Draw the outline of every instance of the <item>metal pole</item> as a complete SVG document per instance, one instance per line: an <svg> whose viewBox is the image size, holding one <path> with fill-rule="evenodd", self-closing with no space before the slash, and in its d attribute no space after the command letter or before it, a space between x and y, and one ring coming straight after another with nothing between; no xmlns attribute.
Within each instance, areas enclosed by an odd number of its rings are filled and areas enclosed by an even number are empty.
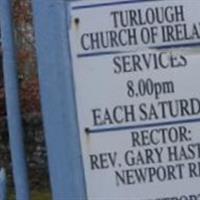
<svg viewBox="0 0 200 200"><path fill-rule="evenodd" d="M11 153L13 168L14 179L16 194L16 200L29 200L29 192L27 171L25 157L23 138L23 133L22 122L20 112L19 94L18 87L17 68L16 59L16 55L14 41L14 34L12 20L12 9L11 0L0 0L1 26L2 35L3 51L3 66L4 76L6 95L6 102L7 112L10 143Z"/></svg>

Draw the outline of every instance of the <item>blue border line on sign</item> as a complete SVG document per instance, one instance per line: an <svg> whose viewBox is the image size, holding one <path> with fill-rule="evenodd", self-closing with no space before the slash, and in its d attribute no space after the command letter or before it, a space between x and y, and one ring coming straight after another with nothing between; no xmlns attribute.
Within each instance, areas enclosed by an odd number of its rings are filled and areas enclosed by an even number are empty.
<svg viewBox="0 0 200 200"><path fill-rule="evenodd" d="M100 52L88 53L78 54L77 57L79 58L88 57L97 56L110 55L114 54L125 53L124 51L109 51L105 52Z"/></svg>
<svg viewBox="0 0 200 200"><path fill-rule="evenodd" d="M129 126L124 126L118 127L106 128L92 129L86 128L86 132L90 134L93 133L98 133L114 131L119 131L133 129L151 128L156 127L166 126L171 125L182 124L195 123L200 122L200 118L196 118L192 119L188 119L182 120L170 121L154 123L150 123L137 125Z"/></svg>
<svg viewBox="0 0 200 200"><path fill-rule="evenodd" d="M195 43L181 44L173 44L175 45L171 44L158 46L152 47L148 47L151 49L163 49L178 48L187 48L196 47L200 47L200 41L199 43Z"/></svg>
<svg viewBox="0 0 200 200"><path fill-rule="evenodd" d="M72 10L84 9L89 8L102 7L109 6L118 5L125 4L140 3L147 2L160 1L164 1L162 0L129 0L127 1L110 2L106 3L90 4L86 5L74 6L73 5Z"/></svg>
<svg viewBox="0 0 200 200"><path fill-rule="evenodd" d="M170 49L175 48L173 49L180 48L187 48L196 47L200 47L200 43L189 43L187 44L179 44L171 45L173 44L165 45L158 46L146 47L149 49L154 49L158 50L163 49ZM83 53L77 54L78 59L79 58L89 57L100 56L109 55L123 53L127 53L136 52L135 50L133 51L107 51L103 52L105 51L97 52Z"/></svg>

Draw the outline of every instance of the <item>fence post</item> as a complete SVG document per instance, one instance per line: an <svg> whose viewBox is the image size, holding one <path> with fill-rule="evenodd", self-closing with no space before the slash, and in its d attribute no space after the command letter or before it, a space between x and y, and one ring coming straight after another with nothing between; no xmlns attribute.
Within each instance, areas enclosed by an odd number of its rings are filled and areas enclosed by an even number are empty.
<svg viewBox="0 0 200 200"><path fill-rule="evenodd" d="M11 0L0 0L1 26L2 35L3 55L3 65L4 77L6 96L6 100L7 114L9 134L11 153L13 170L15 187L16 193L16 200L29 200L29 191L27 171L25 157L23 138L23 133L22 122L20 112L19 92L18 87L18 83L16 55L14 41L14 33L12 19L12 9Z"/></svg>
<svg viewBox="0 0 200 200"><path fill-rule="evenodd" d="M68 31L69 27L68 23L66 1L62 0L57 1L53 0L32 0L33 7L37 53L42 104L42 108L44 121L45 134L47 146L51 184L53 193L53 199L58 200L82 200L86 199L85 185L80 147L80 143L78 131L77 120L73 87L69 44Z"/></svg>

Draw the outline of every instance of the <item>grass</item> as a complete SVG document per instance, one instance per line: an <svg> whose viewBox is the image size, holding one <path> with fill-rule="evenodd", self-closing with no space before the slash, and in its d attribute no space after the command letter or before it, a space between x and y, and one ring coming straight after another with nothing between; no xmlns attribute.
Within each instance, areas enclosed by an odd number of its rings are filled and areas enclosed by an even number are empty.
<svg viewBox="0 0 200 200"><path fill-rule="evenodd" d="M51 198L52 200L51 195L49 191L33 191L31 197L32 195L32 200L51 200Z"/></svg>
<svg viewBox="0 0 200 200"><path fill-rule="evenodd" d="M31 194L31 200L49 200L53 199L51 197L51 195L49 191L32 191ZM8 200L15 200L15 195L16 194L12 193L8 195Z"/></svg>

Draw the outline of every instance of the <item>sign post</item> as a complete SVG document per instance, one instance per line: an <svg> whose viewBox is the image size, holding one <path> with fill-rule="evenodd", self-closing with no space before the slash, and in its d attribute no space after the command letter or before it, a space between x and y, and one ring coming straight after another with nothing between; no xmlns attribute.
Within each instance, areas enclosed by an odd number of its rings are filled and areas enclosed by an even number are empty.
<svg viewBox="0 0 200 200"><path fill-rule="evenodd" d="M84 1L71 3L71 18L70 39L78 116L80 134L85 176L88 199L180 199L195 200L200 198L199 186L200 182L200 83L199 75L200 71L199 65L200 61L200 16L199 12L200 2L184 0L148 1L133 1Z"/></svg>
<svg viewBox="0 0 200 200"><path fill-rule="evenodd" d="M53 195L53 199L58 200L70 200L74 199L78 200L82 200L86 199L84 180L84 176L82 168L82 159L80 151L80 143L77 124L76 110L73 92L73 87L69 45L68 36L68 23L69 19L67 17L68 12L65 1L60 1L50 0L46 1L37 0L33 0L34 20L36 38L40 85L42 104L42 108L46 142L47 146L48 157L50 177Z"/></svg>

